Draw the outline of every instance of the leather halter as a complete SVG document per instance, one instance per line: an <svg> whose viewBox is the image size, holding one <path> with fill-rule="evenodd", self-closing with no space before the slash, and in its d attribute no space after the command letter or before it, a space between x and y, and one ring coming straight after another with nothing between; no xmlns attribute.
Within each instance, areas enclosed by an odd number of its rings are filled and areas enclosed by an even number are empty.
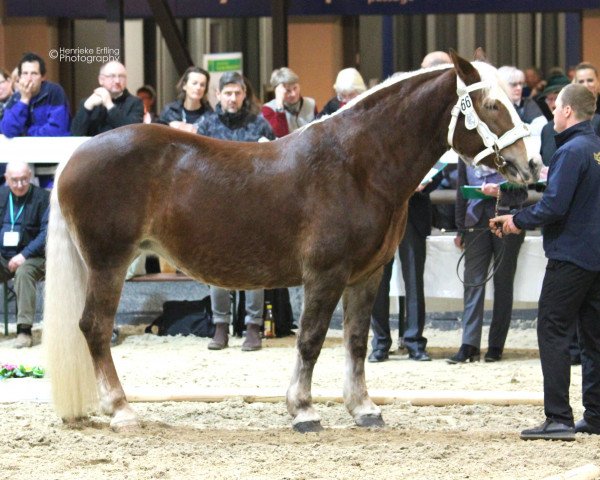
<svg viewBox="0 0 600 480"><path fill-rule="evenodd" d="M520 139L530 135L529 127L520 120L516 121L517 115L512 115L515 126L510 130L503 134L500 138L490 130L486 123L481 120L474 109L473 102L469 94L472 91L491 87L485 82L481 81L467 86L463 84L461 80L457 78L457 90L458 100L451 112L452 117L448 129L448 143L459 156L462 155L454 149L453 142L453 138L459 115L463 113L465 120L465 127L469 130L476 129L486 148L475 156L472 163L475 167L483 158L493 153L495 154L495 163L496 167L501 173L506 166L506 162L500 154L502 149L514 143Z"/></svg>

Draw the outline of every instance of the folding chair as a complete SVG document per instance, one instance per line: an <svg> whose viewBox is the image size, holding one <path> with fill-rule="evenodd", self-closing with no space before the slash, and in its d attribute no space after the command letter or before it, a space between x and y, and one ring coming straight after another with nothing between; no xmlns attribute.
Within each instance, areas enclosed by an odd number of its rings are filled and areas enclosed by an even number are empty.
<svg viewBox="0 0 600 480"><path fill-rule="evenodd" d="M3 283L4 317L4 335L7 336L8 334L9 312L8 307L10 300L15 300L15 313L16 311L16 295L14 289L14 285L10 285L9 282L12 283L12 280L5 280Z"/></svg>

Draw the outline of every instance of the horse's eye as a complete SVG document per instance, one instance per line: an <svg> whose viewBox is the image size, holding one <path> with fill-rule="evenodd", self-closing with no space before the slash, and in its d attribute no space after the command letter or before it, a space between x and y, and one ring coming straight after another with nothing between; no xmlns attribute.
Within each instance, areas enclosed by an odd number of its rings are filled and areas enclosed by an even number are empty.
<svg viewBox="0 0 600 480"><path fill-rule="evenodd" d="M497 111L499 109L496 103L494 102L495 103L490 103L485 105L485 108L488 110L493 110Z"/></svg>

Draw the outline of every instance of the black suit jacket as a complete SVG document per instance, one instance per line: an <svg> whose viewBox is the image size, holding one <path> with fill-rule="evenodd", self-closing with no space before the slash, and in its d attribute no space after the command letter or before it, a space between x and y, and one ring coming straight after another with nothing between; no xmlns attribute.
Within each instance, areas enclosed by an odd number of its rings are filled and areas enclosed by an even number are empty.
<svg viewBox="0 0 600 480"><path fill-rule="evenodd" d="M439 172L425 188L423 191L414 193L410 198L408 204L408 215L407 222L413 226L422 237L426 237L431 234L432 214L432 206L429 193L438 187L443 178L442 172Z"/></svg>

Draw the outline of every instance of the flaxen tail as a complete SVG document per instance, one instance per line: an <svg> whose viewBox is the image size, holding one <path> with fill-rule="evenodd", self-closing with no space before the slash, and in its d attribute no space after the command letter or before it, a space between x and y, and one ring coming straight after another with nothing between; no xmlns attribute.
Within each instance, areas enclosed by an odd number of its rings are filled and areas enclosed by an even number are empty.
<svg viewBox="0 0 600 480"><path fill-rule="evenodd" d="M75 244L59 205L57 192L58 184L58 171L54 189L52 193L46 251L46 274L44 307L43 338L47 359L47 367L51 381L54 406L59 416L65 420L79 418L98 409L98 396L92 361L86 341L79 327L79 323L84 307L88 277L86 267Z"/></svg>

